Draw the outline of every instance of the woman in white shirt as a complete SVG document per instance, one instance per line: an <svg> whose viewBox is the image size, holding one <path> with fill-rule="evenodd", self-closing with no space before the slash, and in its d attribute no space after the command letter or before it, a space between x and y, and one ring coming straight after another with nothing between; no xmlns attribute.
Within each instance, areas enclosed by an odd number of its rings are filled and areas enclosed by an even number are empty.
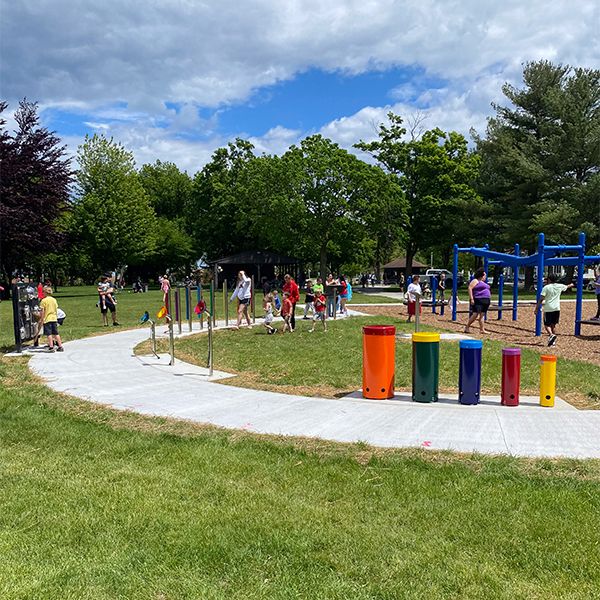
<svg viewBox="0 0 600 600"><path fill-rule="evenodd" d="M230 302L236 298L238 299L237 320L237 324L236 328L239 329L243 316L246 319L248 327L252 327L248 311L248 308L252 297L251 280L245 273L244 271L240 271L238 274L237 284L230 298Z"/></svg>

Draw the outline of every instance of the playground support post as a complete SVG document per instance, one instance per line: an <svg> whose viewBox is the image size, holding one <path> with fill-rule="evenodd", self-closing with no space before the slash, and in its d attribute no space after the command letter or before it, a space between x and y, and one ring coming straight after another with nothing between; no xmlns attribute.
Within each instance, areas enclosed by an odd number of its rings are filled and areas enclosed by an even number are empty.
<svg viewBox="0 0 600 600"><path fill-rule="evenodd" d="M504 274L503 272L499 275L498 298L498 304L499 308L497 320L502 320L503 295L504 289Z"/></svg>
<svg viewBox="0 0 600 600"><path fill-rule="evenodd" d="M453 250L453 265L452 298L452 321L457 321L457 301L458 279L458 245L454 243Z"/></svg>
<svg viewBox="0 0 600 600"><path fill-rule="evenodd" d="M421 301L420 303L421 297L419 294L415 294L416 301L415 304L415 332L419 332L420 321Z"/></svg>
<svg viewBox="0 0 600 600"><path fill-rule="evenodd" d="M483 261L483 265L484 271L486 274L486 279L490 280L489 279L489 258L485 254ZM489 250L489 244L486 243L484 246L485 251L488 252ZM487 311L484 315L484 321L487 321Z"/></svg>
<svg viewBox="0 0 600 600"><path fill-rule="evenodd" d="M434 276L432 276L431 281L431 291L432 309L432 313L436 315L436 300L437 282L437 278Z"/></svg>
<svg viewBox="0 0 600 600"><path fill-rule="evenodd" d="M185 289L186 291L185 301L186 307L186 317L188 321L188 326L190 333L193 329L192 313L191 304L191 289L188 284Z"/></svg>
<svg viewBox="0 0 600 600"><path fill-rule="evenodd" d="M515 321L518 319L518 296L519 274L519 268L518 263L515 263L512 268L513 268L513 299L512 316L512 320ZM517 242L514 247L514 253L515 257L520 258L520 246Z"/></svg>
<svg viewBox="0 0 600 600"><path fill-rule="evenodd" d="M585 252L586 236L584 232L580 232L579 235L578 263L577 284L576 288L577 290L576 306L575 321L575 335L579 336L581 332L582 306L584 277L585 261Z"/></svg>
<svg viewBox="0 0 600 600"><path fill-rule="evenodd" d="M536 298L537 303L540 302L543 285L544 275L544 253L545 237L543 233L538 234L538 245L537 268L537 275ZM537 337L541 336L542 324L542 313L541 309L536 312L536 321L535 334Z"/></svg>

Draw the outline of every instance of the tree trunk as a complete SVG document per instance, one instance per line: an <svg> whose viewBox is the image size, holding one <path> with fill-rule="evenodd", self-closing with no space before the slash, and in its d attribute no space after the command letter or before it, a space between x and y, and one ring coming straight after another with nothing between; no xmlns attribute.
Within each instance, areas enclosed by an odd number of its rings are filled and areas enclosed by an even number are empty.
<svg viewBox="0 0 600 600"><path fill-rule="evenodd" d="M524 283L524 291L530 291L533 287L533 283L535 268L531 266L524 267L524 277L525 275Z"/></svg>
<svg viewBox="0 0 600 600"><path fill-rule="evenodd" d="M405 275L407 280L412 274L412 269L413 271L412 265L414 257L416 250L412 245L408 244L406 248L406 266Z"/></svg>
<svg viewBox="0 0 600 600"><path fill-rule="evenodd" d="M572 266L567 266L566 270L565 283L567 284L572 283L570 282L576 283L574 275L575 271L575 267L574 265Z"/></svg>
<svg viewBox="0 0 600 600"><path fill-rule="evenodd" d="M445 248L441 251L442 263L441 267L451 270L451 251L449 247L443 247Z"/></svg>
<svg viewBox="0 0 600 600"><path fill-rule="evenodd" d="M327 248L325 243L320 249L320 275L323 281L325 281L327 276Z"/></svg>
<svg viewBox="0 0 600 600"><path fill-rule="evenodd" d="M499 277L502 272L502 268L498 265L494 265L493 268L493 280L491 286L492 289L497 289L499 285Z"/></svg>

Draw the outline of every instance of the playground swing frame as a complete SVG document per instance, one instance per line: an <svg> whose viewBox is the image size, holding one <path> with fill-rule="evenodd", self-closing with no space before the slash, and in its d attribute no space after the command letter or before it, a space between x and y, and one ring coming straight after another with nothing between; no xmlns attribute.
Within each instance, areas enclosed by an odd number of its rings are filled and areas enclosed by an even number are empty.
<svg viewBox="0 0 600 600"><path fill-rule="evenodd" d="M525 256L520 256L520 244L515 244L513 254L503 253L490 250L487 244L483 247L460 247L455 243L453 247L453 256L452 315L452 321L457 321L458 263L459 253L466 253L483 259L483 266L486 274L490 266L498 266L502 269L506 267L512 268L514 277L513 287L512 320L518 320L518 280L520 268L531 266L535 267L537 276L536 301L540 301L544 277L545 266L577 266L575 335L579 336L581 332L584 277L585 264L600 262L600 256L591 256L585 255L586 233L580 232L577 245L546 245L544 232L538 234L537 252L531 255ZM504 274L499 277L498 300L498 319L502 320L503 302ZM542 332L542 311L537 311L536 318L535 335L539 337ZM571 256L560 256L564 253L574 254Z"/></svg>

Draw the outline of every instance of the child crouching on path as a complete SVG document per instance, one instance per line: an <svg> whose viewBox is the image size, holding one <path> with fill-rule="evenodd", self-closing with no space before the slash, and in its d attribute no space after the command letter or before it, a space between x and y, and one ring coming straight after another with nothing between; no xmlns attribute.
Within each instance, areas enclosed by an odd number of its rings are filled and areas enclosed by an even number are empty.
<svg viewBox="0 0 600 600"><path fill-rule="evenodd" d="M56 343L58 353L63 351L62 341L58 331L58 305L56 299L52 296L53 292L52 287L46 286L43 290L45 297L41 300L39 304L41 311L40 319L43 324L44 333L48 338L48 352L55 352L54 344Z"/></svg>
<svg viewBox="0 0 600 600"><path fill-rule="evenodd" d="M313 323L311 329L309 329L309 332L314 332L315 322L318 321L322 321L323 329L326 333L327 329L326 318L327 318L326 311L327 298L322 291L315 294L314 302L315 312L313 318Z"/></svg>
<svg viewBox="0 0 600 600"><path fill-rule="evenodd" d="M274 334L277 330L271 325L273 321L273 300L272 295L269 293L264 296L263 303L263 307L265 314L263 323L266 329L268 334Z"/></svg>
<svg viewBox="0 0 600 600"><path fill-rule="evenodd" d="M281 315L284 321L284 325L282 329L282 333L289 331L290 333L294 331L291 325L291 320L293 308L292 302L290 298L290 293L286 291L283 295L283 302L281 310Z"/></svg>

